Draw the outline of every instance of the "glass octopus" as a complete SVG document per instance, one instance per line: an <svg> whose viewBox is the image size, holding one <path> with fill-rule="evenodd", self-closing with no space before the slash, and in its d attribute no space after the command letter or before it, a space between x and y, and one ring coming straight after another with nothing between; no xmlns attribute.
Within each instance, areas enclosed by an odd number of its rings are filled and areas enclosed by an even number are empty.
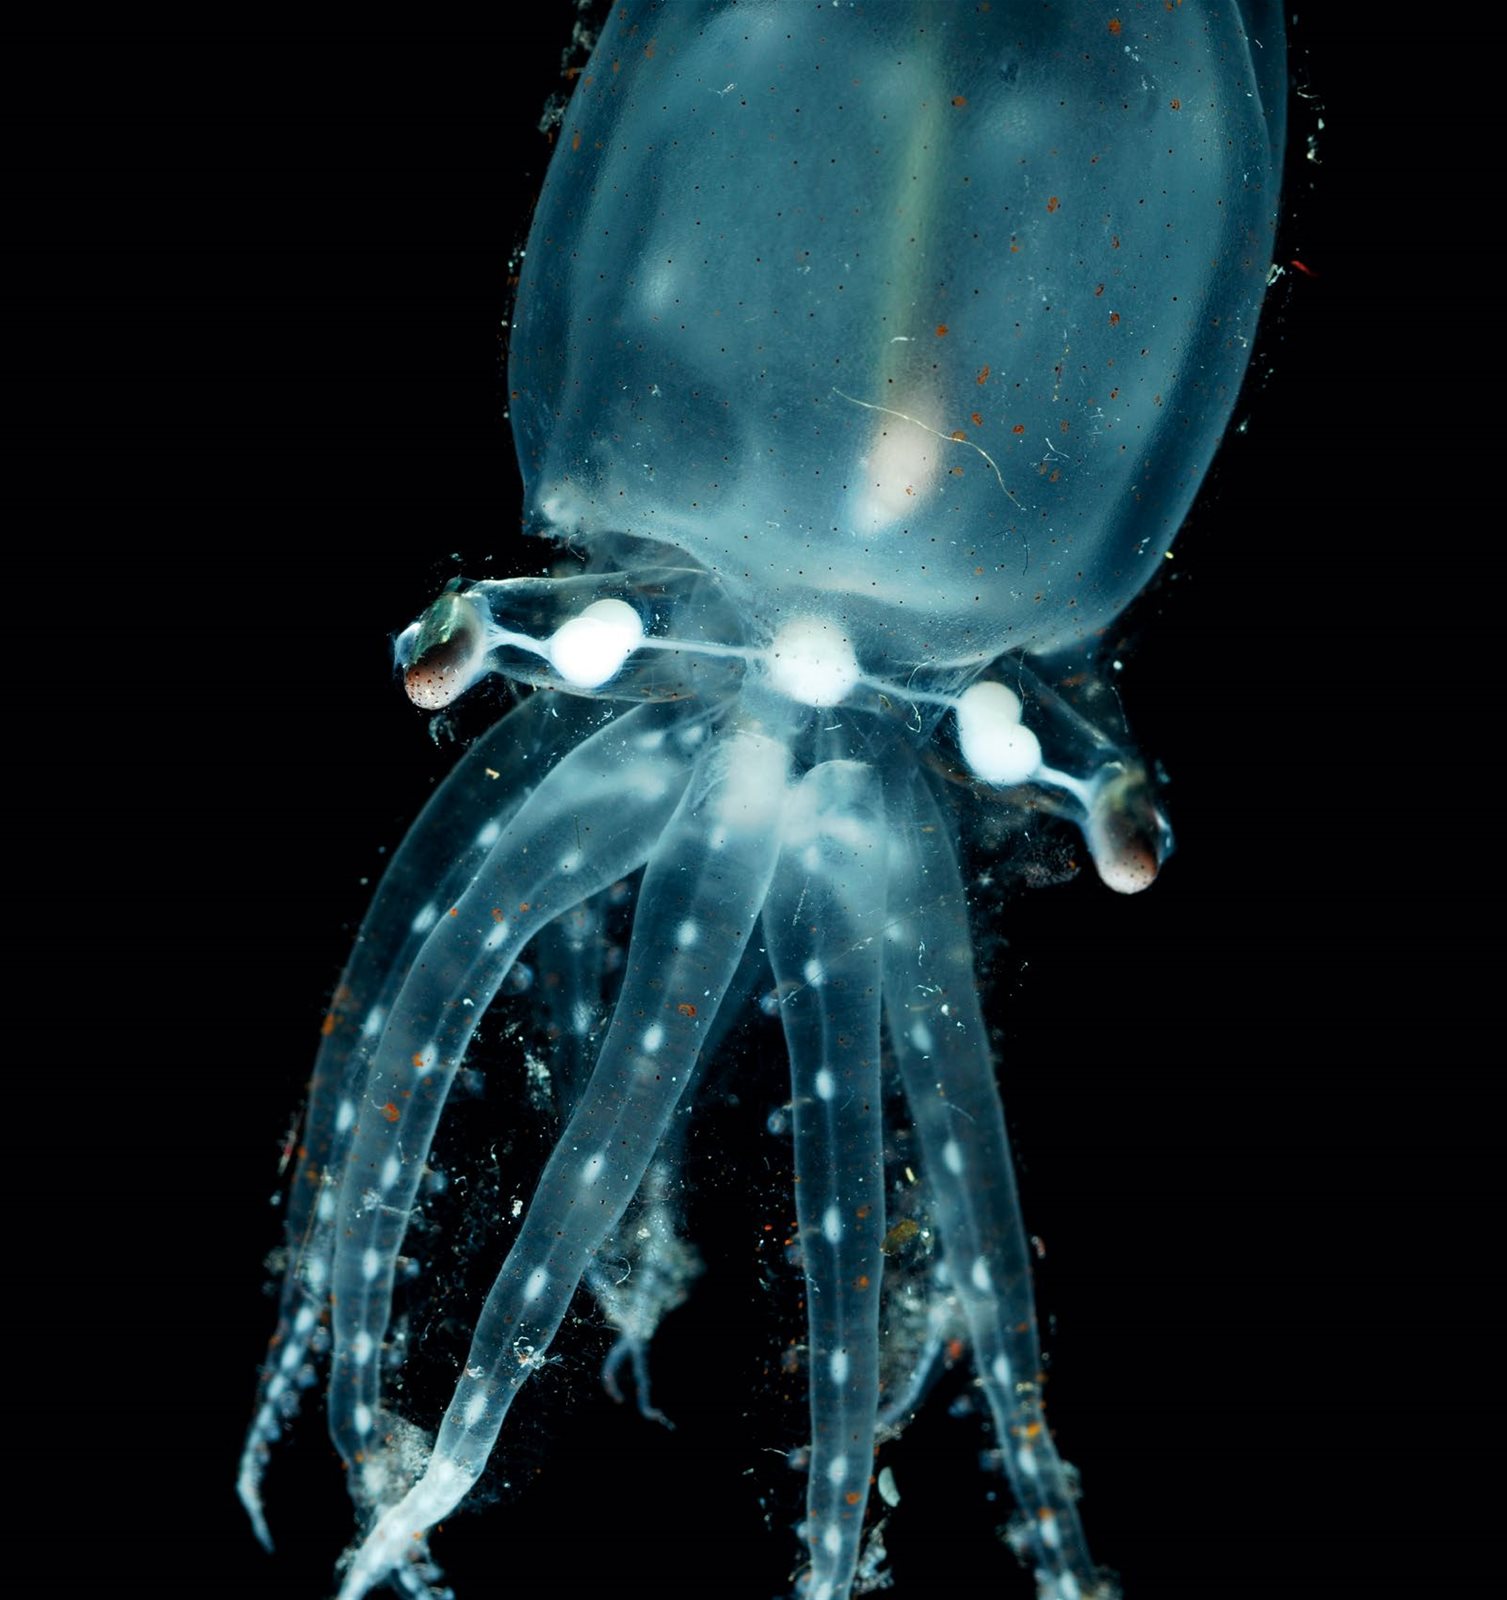
<svg viewBox="0 0 1507 1600"><path fill-rule="evenodd" d="M528 241L510 342L510 405L526 489L525 530L559 547L549 575L453 586L399 639L398 660L413 701L440 709L491 672L534 690L460 761L393 860L362 929L320 1050L287 1220L289 1265L238 1486L263 1542L262 1474L324 1339L331 1347L327 1418L360 1520L339 1600L389 1584L412 1596L438 1593L427 1538L481 1477L515 1395L541 1364L583 1282L619 1335L606 1380L629 1368L648 1415L648 1340L695 1270L678 1231L676 1159L692 1081L735 1005L761 987L784 1028L808 1328L807 1600L846 1600L861 1570L876 1443L919 1406L943 1342L966 1343L1018 1510L1015 1542L1049 1600L1110 1594L1087 1549L1071 1480L1046 1426L1029 1256L977 981L958 837L972 812L1070 818L1111 890L1136 892L1154 878L1169 838L1142 760L1059 687L1161 565L1231 416L1267 283L1283 144L1285 53L1279 8L1262 2L968 5L921 0L661 4L619 3L574 91ZM484 1304L453 1396L434 1435L390 1409L382 1388L398 1264L443 1108L486 1009L527 947L554 970L562 1128ZM626 883L635 900L625 969L608 973L600 924ZM915 1156L895 1173L895 1115ZM899 1243L925 1246L901 1273Z"/></svg>

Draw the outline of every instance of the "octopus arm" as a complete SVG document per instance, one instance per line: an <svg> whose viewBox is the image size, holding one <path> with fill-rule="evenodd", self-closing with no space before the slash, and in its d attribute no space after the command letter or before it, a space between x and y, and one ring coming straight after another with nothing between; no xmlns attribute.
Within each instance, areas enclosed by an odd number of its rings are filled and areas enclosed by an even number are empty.
<svg viewBox="0 0 1507 1600"><path fill-rule="evenodd" d="M543 1360L588 1265L637 1192L691 1077L708 1025L725 997L766 897L778 847L788 756L783 744L757 733L734 733L710 742L650 858L643 882L624 981L596 1069L540 1180L519 1232L482 1310L461 1380L443 1419L433 1452L419 1480L381 1514L352 1559L339 1600L357 1600L421 1550L428 1530L453 1510L480 1476L517 1390Z"/></svg>
<svg viewBox="0 0 1507 1600"><path fill-rule="evenodd" d="M327 1298L334 1241L335 1189L349 1152L354 1124L341 1116L340 1106L351 1103L399 990L439 910L457 902L514 814L560 756L605 716L600 705L541 692L526 699L479 738L436 790L392 857L365 917L327 1014L313 1073L284 1227L287 1261L280 1292L278 1318L259 1378L256 1400L238 1471L237 1490L260 1542L270 1550L273 1545L263 1506L262 1485L270 1450L296 1412L301 1391L313 1378L313 1350Z"/></svg>
<svg viewBox="0 0 1507 1600"><path fill-rule="evenodd" d="M810 1551L809 1600L848 1594L858 1562L874 1452L879 1388L879 1316L885 1207L880 1048L881 961L885 907L883 795L872 767L841 759L812 767L793 794L784 844L764 916L765 933L779 993L791 1074L797 1214L807 1292L811 1448L804 1536Z"/></svg>
<svg viewBox="0 0 1507 1600"><path fill-rule="evenodd" d="M1028 1253L998 1087L977 992L964 892L949 828L922 776L909 777L910 826L892 831L890 882L894 903L908 910L891 928L894 944L885 962L885 1001L890 1038L920 1143L923 1169L980 1385L987 1399L1019 1515L1012 1541L1035 1566L1041 1600L1109 1600L1115 1591L1089 1558L1076 1506L1072 1475L1060 1458L1045 1423L1042 1398L1042 1364Z"/></svg>
<svg viewBox="0 0 1507 1600"><path fill-rule="evenodd" d="M360 1505L380 1500L385 1491L379 1428L380 1345L389 1321L397 1258L445 1099L477 1026L523 947L543 925L635 869L648 857L681 796L691 767L685 736L699 727L661 706L643 706L607 724L557 763L507 824L459 901L439 914L394 1002L363 1084L337 1111L337 1122L352 1122L353 1134L336 1209L337 1240L332 1267L334 1353L328 1406L331 1435L350 1472L352 1493Z"/></svg>

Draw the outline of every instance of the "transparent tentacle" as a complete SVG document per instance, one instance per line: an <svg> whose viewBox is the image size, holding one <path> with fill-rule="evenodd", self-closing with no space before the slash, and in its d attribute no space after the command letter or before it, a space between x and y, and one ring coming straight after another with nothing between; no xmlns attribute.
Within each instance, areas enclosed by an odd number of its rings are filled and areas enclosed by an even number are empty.
<svg viewBox="0 0 1507 1600"><path fill-rule="evenodd" d="M892 830L890 881L894 904L905 911L892 921L885 963L885 1000L889 1032L918 1134L935 1213L978 1374L995 1423L1004 1466L1020 1511L1013 1541L1034 1566L1041 1600L1087 1600L1114 1592L1089 1558L1069 1477L1044 1422L1040 1344L1025 1234L991 1054L976 989L972 945L951 828L919 774L896 781L894 812L910 804L909 824Z"/></svg>
<svg viewBox="0 0 1507 1600"><path fill-rule="evenodd" d="M628 1398L620 1377L627 1368L637 1409L644 1418L671 1428L673 1422L652 1404L648 1360L649 1345L663 1317L683 1303L702 1265L699 1254L683 1234L678 1203L681 1135L672 1128L621 1223L588 1267L585 1279L607 1322L619 1335L602 1365L602 1385L619 1404ZM550 1031L555 1044L551 1076L555 1102L567 1120L585 1090L607 1016L607 907L611 890L568 912L540 932L531 946L551 1020ZM703 1048L703 1056L716 1045L713 1036Z"/></svg>
<svg viewBox="0 0 1507 1600"><path fill-rule="evenodd" d="M548 1014L551 1043L551 1094L563 1118L569 1115L585 1085L595 1058L595 1046L605 1010L606 944L604 892L567 911L539 932L532 944L532 958L538 970L540 991Z"/></svg>
<svg viewBox="0 0 1507 1600"><path fill-rule="evenodd" d="M675 724L684 713L646 705L609 723L558 764L502 832L485 863L454 907L442 908L395 1002L364 1085L337 1108L337 1124L353 1123L352 1142L337 1206L339 1232L332 1271L334 1346L329 1403L330 1434L348 1466L357 1500L377 1497L383 1488L372 1445L379 1439L380 1344L389 1321L396 1261L445 1098L476 1027L521 948L542 925L637 867L648 856L681 794L690 766Z"/></svg>
<svg viewBox="0 0 1507 1600"><path fill-rule="evenodd" d="M324 1021L289 1197L284 1236L288 1254L276 1325L259 1381L257 1401L240 1463L237 1490L263 1546L272 1547L260 1491L271 1445L296 1410L301 1383L308 1377L311 1344L326 1304L334 1240L335 1182L347 1159L353 1124L341 1120L338 1109L356 1091L391 1005L439 909L456 902L505 826L563 750L578 742L589 725L606 721L611 711L547 692L532 695L479 738L429 800L384 872Z"/></svg>
<svg viewBox="0 0 1507 1600"><path fill-rule="evenodd" d="M589 1262L636 1193L687 1085L709 1026L728 988L767 893L778 843L787 759L783 746L758 734L737 734L716 740L702 759L646 870L624 982L598 1065L576 1111L547 1164L521 1229L484 1306L462 1376L425 1471L399 1502L383 1512L357 1552L340 1591L340 1600L358 1600L396 1567L422 1552L426 1531L453 1510L484 1469L514 1395L542 1360Z"/></svg>
<svg viewBox="0 0 1507 1600"><path fill-rule="evenodd" d="M830 761L811 769L792 798L785 840L763 920L766 938L782 1002L781 1012L791 1063L797 1214L807 1288L812 1439L805 1534L811 1553L808 1600L846 1600L858 1561L872 1465L879 1386L879 1309L885 1221L880 1044L881 961L885 907L885 835L881 787L871 769L854 761Z"/></svg>

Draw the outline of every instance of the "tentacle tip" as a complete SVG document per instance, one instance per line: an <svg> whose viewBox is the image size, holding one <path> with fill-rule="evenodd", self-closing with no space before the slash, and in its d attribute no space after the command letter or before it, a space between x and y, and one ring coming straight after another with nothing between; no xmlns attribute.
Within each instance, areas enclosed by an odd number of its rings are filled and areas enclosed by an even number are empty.
<svg viewBox="0 0 1507 1600"><path fill-rule="evenodd" d="M237 1496L251 1524L253 1533L257 1541L268 1554L274 1553L274 1547L261 1499L259 1483L243 1473L237 1485Z"/></svg>

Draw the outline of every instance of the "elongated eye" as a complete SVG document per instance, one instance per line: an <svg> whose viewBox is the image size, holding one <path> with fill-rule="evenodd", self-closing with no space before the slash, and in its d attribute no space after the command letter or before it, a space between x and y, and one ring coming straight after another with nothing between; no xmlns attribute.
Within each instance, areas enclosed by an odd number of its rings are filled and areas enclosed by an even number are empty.
<svg viewBox="0 0 1507 1600"><path fill-rule="evenodd" d="M474 683L484 669L487 646L486 626L473 603L460 593L446 593L434 602L417 622L400 637L397 648L399 666L403 666L405 691L416 706L435 711L449 705Z"/></svg>

